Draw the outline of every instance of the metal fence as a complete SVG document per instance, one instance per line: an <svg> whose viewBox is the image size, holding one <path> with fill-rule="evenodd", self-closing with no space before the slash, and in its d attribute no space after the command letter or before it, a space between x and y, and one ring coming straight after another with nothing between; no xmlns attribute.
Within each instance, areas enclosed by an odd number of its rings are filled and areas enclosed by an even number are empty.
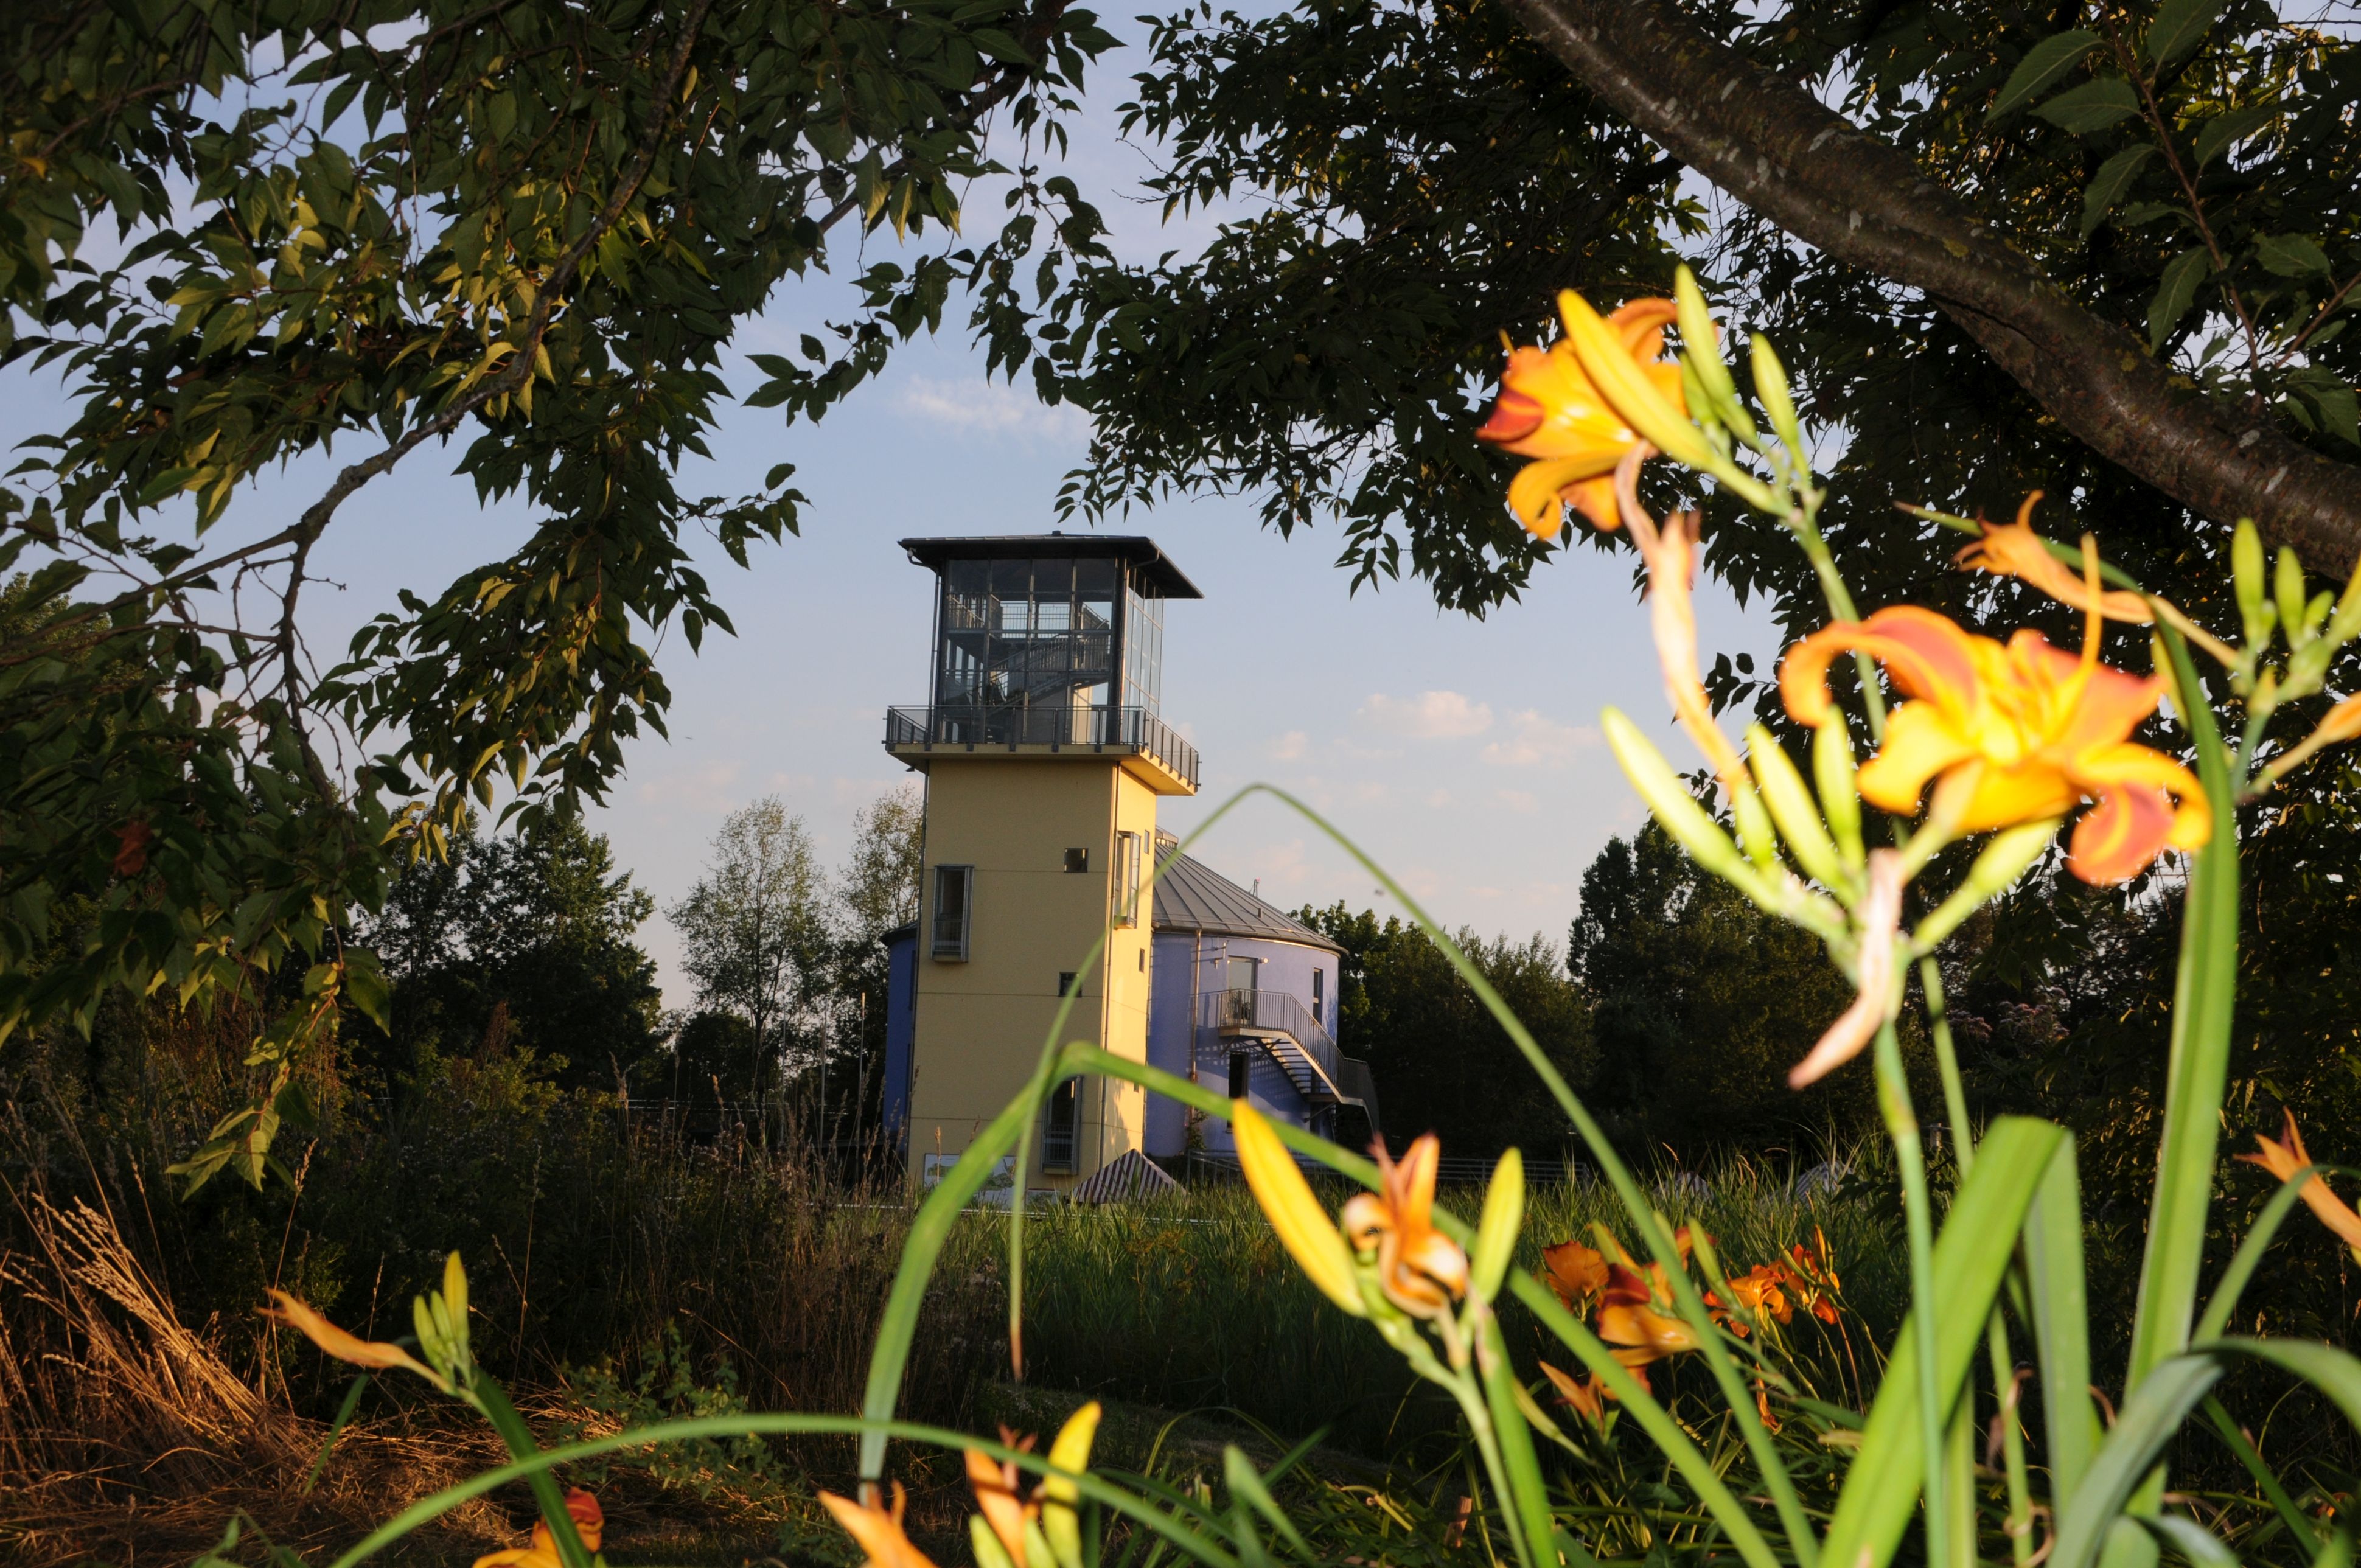
<svg viewBox="0 0 2361 1568"><path fill-rule="evenodd" d="M885 744L890 748L1045 746L1058 751L1069 748L1136 752L1150 756L1194 786L1200 778L1197 749L1178 735L1150 709L1137 707L1093 706L944 706L888 708Z"/></svg>

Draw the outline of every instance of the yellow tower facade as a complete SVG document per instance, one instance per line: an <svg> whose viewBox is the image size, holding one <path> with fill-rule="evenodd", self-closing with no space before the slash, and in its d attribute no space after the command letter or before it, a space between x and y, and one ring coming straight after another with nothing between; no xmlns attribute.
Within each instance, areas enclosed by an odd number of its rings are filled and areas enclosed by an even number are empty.
<svg viewBox="0 0 2361 1568"><path fill-rule="evenodd" d="M1145 1062L1152 976L1150 899L1143 893L1154 851L1159 798L1196 792L1197 755L1159 712L1164 605L1200 594L1148 539L1055 535L902 541L938 578L930 703L890 710L886 748L926 777L923 904L917 934L907 1140L912 1178L928 1185L1014 1097L1033 1070L1066 990L1076 993L1063 1035ZM1065 1086L1035 1128L1031 1180L1062 1190L1143 1144L1146 1096L1137 1086L1093 1077ZM1103 933L1109 938L1103 963L1087 962Z"/></svg>

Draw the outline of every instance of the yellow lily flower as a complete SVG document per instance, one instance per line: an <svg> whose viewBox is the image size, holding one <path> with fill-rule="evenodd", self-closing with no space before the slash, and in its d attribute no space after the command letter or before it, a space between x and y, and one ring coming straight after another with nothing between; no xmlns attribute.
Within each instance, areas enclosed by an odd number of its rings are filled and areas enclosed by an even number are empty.
<svg viewBox="0 0 2361 1568"><path fill-rule="evenodd" d="M2121 622L2147 624L2155 617L2144 597L2122 589L2092 594L2085 579L2055 557L2030 525L2031 512L2046 493L2037 489L2027 494L2013 524L2000 525L1982 521L1983 537L1957 553L1955 559L1960 566L2017 578L2054 599L2090 614L2094 603L2100 615Z"/></svg>
<svg viewBox="0 0 2361 1568"><path fill-rule="evenodd" d="M1356 1318L1367 1315L1359 1289L1351 1251L1268 1122L1242 1099L1234 1102L1233 1131L1243 1176L1280 1242L1314 1286L1340 1308Z"/></svg>
<svg viewBox="0 0 2361 1568"><path fill-rule="evenodd" d="M1355 1194L1343 1212L1342 1229L1356 1254L1375 1254L1380 1288L1390 1301L1412 1315L1432 1318L1448 1311L1452 1300L1466 1294L1469 1279L1468 1260L1459 1245L1432 1226L1433 1198L1439 1168L1439 1140L1431 1133L1415 1139L1399 1164L1380 1147L1377 1153L1382 1181L1381 1192Z"/></svg>
<svg viewBox="0 0 2361 1568"><path fill-rule="evenodd" d="M2211 809L2196 779L2176 761L2127 739L2167 693L2163 676L2142 679L2098 663L2094 616L2080 660L2024 630L2005 643L1969 633L1936 611L1905 605L1880 611L1861 622L1829 625L1790 648L1780 672L1781 692L1791 717L1814 729L1830 721L1835 712L1826 680L1829 665L1839 652L1863 650L1879 660L1907 700L1890 716L1883 750L1859 771L1861 797L1896 815L1915 814L1927 782L1937 778L1966 797L1953 802L1955 832L1972 833L2062 816L2087 797L2097 803L2078 825L2070 843L2070 868L2088 883L2124 882L2146 868L2166 848L2196 849L2211 836Z"/></svg>
<svg viewBox="0 0 2361 1568"><path fill-rule="evenodd" d="M906 1488L898 1481L892 1484L892 1508L862 1504L824 1490L818 1498L840 1527L847 1530L866 1555L867 1568L936 1568L932 1562L908 1540L903 1522L906 1507Z"/></svg>
<svg viewBox="0 0 2361 1568"><path fill-rule="evenodd" d="M402 1367L415 1373L446 1394L452 1391L446 1380L393 1343L364 1341L331 1322L322 1314L294 1296L280 1289L269 1288L265 1291L278 1305L260 1309L262 1316L294 1328L331 1357L374 1371Z"/></svg>
<svg viewBox="0 0 2361 1568"><path fill-rule="evenodd" d="M1494 406L1477 437L1534 460L1511 480L1509 500L1521 523L1540 538L1554 538L1562 524L1561 503L1573 505L1602 531L1612 532L1621 525L1610 475L1622 458L1647 439L1587 367L1576 341L1571 291L1564 295L1569 335L1549 347L1512 347ZM1630 362L1630 378L1649 388L1686 422L1686 404L1678 366L1659 362L1664 329L1677 313L1672 301L1643 298L1629 302L1602 321L1590 313L1584 330L1592 354Z"/></svg>
<svg viewBox="0 0 2361 1568"><path fill-rule="evenodd" d="M546 1521L535 1519L529 1546L485 1554L476 1559L472 1568L559 1568L562 1559ZM566 1493L564 1503L586 1550L594 1553L599 1550L603 1533L603 1512L592 1493L575 1487Z"/></svg>
<svg viewBox="0 0 2361 1568"><path fill-rule="evenodd" d="M2336 1196L2323 1177L2315 1174L2305 1182L2299 1194L2321 1223L2361 1257L2361 1216ZM2311 1162L2290 1109L2284 1112L2284 1143L2257 1135L2259 1153L2238 1157L2243 1162L2259 1165L2282 1183Z"/></svg>

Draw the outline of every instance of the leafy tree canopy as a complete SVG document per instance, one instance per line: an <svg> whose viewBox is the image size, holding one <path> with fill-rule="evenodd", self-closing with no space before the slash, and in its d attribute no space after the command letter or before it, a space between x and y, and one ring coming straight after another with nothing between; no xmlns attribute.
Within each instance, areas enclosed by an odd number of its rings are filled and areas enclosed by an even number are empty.
<svg viewBox="0 0 2361 1568"><path fill-rule="evenodd" d="M735 559L796 528L798 499L783 463L753 496L695 498L675 483L732 393L717 373L723 344L785 283L829 268L840 220L919 237L919 259L862 272L863 313L793 359L764 355L750 401L814 419L883 365L894 344L936 323L959 281L1005 273L1032 249L1041 222L1093 224L1073 190L1016 165L1003 229L959 241L958 192L1002 168L990 137L1038 152L1107 34L1065 0L272 0L231 6L206 0L25 1L0 24L0 356L63 374L71 402L0 490L0 565L34 567L16 613L40 630L0 653L0 1033L54 1015L86 1025L105 992L258 995L274 971L302 975L300 1003L278 1014L252 1052L262 1091L205 1153L259 1181L279 1095L344 1004L384 1020L386 987L368 952L345 941L350 910L378 908L399 862L444 850L463 809L504 781L527 822L603 795L632 735L663 727L670 695L648 646L675 626L690 647L730 619L689 558L684 531L708 530ZM312 664L297 620L314 548L350 496L445 442L483 499L517 497L534 521L522 543L446 585L412 584L333 670ZM237 499L264 469L334 449L349 461L295 517L246 518ZM59 903L87 895L102 909L75 960L36 968Z"/></svg>

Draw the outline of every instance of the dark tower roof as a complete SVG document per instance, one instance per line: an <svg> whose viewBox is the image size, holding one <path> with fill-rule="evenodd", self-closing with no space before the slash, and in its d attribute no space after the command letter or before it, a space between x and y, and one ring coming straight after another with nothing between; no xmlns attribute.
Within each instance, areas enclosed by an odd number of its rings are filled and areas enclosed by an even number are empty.
<svg viewBox="0 0 2361 1568"><path fill-rule="evenodd" d="M1280 941L1312 946L1341 953L1339 945L1190 857L1182 856L1154 883L1153 930ZM1159 855L1170 852L1170 841L1159 843Z"/></svg>
<svg viewBox="0 0 2361 1568"><path fill-rule="evenodd" d="M912 562L938 569L950 560L1046 558L1115 558L1130 564L1168 599L1197 599L1204 597L1149 537L1052 533L1041 535L917 538L897 541Z"/></svg>

